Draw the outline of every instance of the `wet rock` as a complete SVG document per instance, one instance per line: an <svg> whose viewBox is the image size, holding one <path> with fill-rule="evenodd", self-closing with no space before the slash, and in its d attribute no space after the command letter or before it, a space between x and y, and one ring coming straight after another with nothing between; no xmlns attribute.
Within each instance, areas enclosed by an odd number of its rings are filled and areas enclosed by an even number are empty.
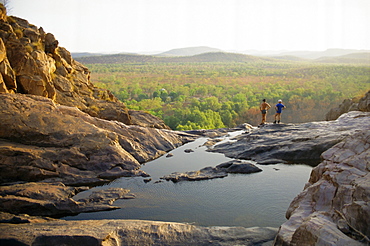
<svg viewBox="0 0 370 246"><path fill-rule="evenodd" d="M262 170L253 164L252 163L240 160L231 160L233 161L226 162L216 166L216 168L217 168L224 171L228 173L239 173L246 174L258 172L261 172Z"/></svg>
<svg viewBox="0 0 370 246"><path fill-rule="evenodd" d="M11 242L15 245L225 245L223 246L244 245L248 246L257 245L262 245L268 242L271 244L276 234L277 229L269 227L262 228L260 227L247 228L241 227L204 227L181 223L131 220L96 220L74 221L66 221L61 220L42 223L16 225L14 224L0 225L0 229L2 233L0 237L0 245Z"/></svg>
<svg viewBox="0 0 370 246"><path fill-rule="evenodd" d="M88 198L80 199L79 198L78 202L82 202L84 204L89 204L89 206L93 205L95 204L99 206L103 204L106 205L112 205L115 200L122 199L131 199L135 198L135 194L129 194L129 190L121 188L110 188L108 189L94 191L90 194Z"/></svg>
<svg viewBox="0 0 370 246"><path fill-rule="evenodd" d="M169 175L167 175L160 178L165 180L174 182L187 181L197 181L211 179L218 178L222 178L227 176L227 173L224 171L219 170L221 169L210 167L206 167L198 171L191 171L183 173L175 172Z"/></svg>
<svg viewBox="0 0 370 246"><path fill-rule="evenodd" d="M216 145L214 144L218 143L222 141L222 139L210 139L206 141L203 145L204 146L210 147Z"/></svg>
<svg viewBox="0 0 370 246"><path fill-rule="evenodd" d="M358 131L322 154L323 161L312 171L309 182L304 189L292 202L286 214L288 221L281 226L279 232L275 245L364 245L369 244L370 232L370 191L370 130Z"/></svg>
<svg viewBox="0 0 370 246"><path fill-rule="evenodd" d="M243 124L234 128L227 128L211 129L207 130L203 129L199 130L194 130L184 131L184 132L189 134L201 136L211 138L215 138L224 136L231 132L243 130L249 131L250 130L254 127L246 123Z"/></svg>
<svg viewBox="0 0 370 246"><path fill-rule="evenodd" d="M148 179L143 179L144 183L148 183L152 181L152 179L150 178Z"/></svg>
<svg viewBox="0 0 370 246"><path fill-rule="evenodd" d="M198 171L191 171L183 173L176 172L162 177L160 178L169 181L177 182L184 181L195 181L211 179L218 178L222 178L228 176L228 173L240 173L245 174L258 172L263 171L251 163L244 161L238 160L234 160L224 163L220 164L215 167L206 167Z"/></svg>
<svg viewBox="0 0 370 246"><path fill-rule="evenodd" d="M281 124L267 125L260 129L254 129L249 133L238 136L236 142L230 142L219 144L206 151L223 153L228 157L238 159L254 160L258 163L266 163L275 158L275 163L279 160L290 163L304 163L312 165L317 165L321 160L320 155L327 150L347 137L361 130L369 129L370 112L365 112L353 111L343 115L335 121L330 121L314 122L299 124Z"/></svg>
<svg viewBox="0 0 370 246"><path fill-rule="evenodd" d="M185 149L184 152L187 153L191 153L195 151L191 149L190 149Z"/></svg>

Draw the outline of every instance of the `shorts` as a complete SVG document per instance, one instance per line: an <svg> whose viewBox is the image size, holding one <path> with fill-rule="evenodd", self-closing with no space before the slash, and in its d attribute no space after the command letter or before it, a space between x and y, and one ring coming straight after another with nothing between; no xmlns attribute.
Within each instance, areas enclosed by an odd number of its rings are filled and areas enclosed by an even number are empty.
<svg viewBox="0 0 370 246"><path fill-rule="evenodd" d="M262 115L263 114L266 114L267 112L267 110L261 110Z"/></svg>

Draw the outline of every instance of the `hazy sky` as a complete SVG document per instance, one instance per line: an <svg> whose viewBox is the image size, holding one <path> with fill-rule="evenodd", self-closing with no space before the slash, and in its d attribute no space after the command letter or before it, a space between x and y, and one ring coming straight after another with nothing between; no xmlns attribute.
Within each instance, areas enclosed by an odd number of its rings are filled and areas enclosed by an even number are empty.
<svg viewBox="0 0 370 246"><path fill-rule="evenodd" d="M26 19L32 24L43 27L46 32L53 33L61 46L65 47L72 52L131 52L166 51L171 49L198 46L207 46L229 51L234 50L241 51L254 49L259 50L325 50L329 48L370 49L370 0L8 0L10 9L9 14Z"/></svg>

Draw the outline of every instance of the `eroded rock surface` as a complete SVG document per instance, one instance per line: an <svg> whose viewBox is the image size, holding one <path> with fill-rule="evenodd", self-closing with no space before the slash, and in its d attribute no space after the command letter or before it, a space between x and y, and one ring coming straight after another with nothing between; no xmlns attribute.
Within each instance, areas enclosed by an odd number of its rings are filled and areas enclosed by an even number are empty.
<svg viewBox="0 0 370 246"><path fill-rule="evenodd" d="M108 246L119 245L222 245L226 246L243 245L249 246L256 245L271 244L276 234L277 229L269 227L263 228L256 227L252 228L234 227L203 227L181 223L129 220L100 220L68 221L59 220L41 223L16 225L8 224L0 224L0 230L4 236L0 238L0 244L27 245L100 245Z"/></svg>
<svg viewBox="0 0 370 246"><path fill-rule="evenodd" d="M0 113L2 117L0 123L0 160L1 183L19 181L38 181L42 180L55 181L76 185L97 183L123 176L146 175L139 168L141 163L156 158L188 141L184 135L180 137L176 132L151 128L146 128L133 125L129 126L117 121L109 121L90 116L74 107L63 106L55 104L52 100L42 97L18 94L0 94Z"/></svg>
<svg viewBox="0 0 370 246"><path fill-rule="evenodd" d="M0 94L0 179L1 187L0 198L1 202L0 210L16 214L27 213L34 215L57 216L87 212L114 209L110 204L105 204L82 201L74 201L71 197L77 190L72 187L64 187L64 185L77 186L102 184L123 176L149 176L144 172L139 170L140 164L158 157L188 141L193 140L193 136L168 130L129 125L116 121L110 121L91 116L74 107L70 107L57 104L52 100L41 96L18 94ZM9 184L16 182L37 182L43 181L43 189L39 188L40 194L29 192L11 192L14 186ZM42 196L44 190L53 190L55 182L61 182L65 194L61 197L57 198L53 196ZM33 183L25 183L24 187ZM62 188L58 185L58 190Z"/></svg>
<svg viewBox="0 0 370 246"><path fill-rule="evenodd" d="M238 159L242 159L253 160L261 164L272 164L278 161L292 163L304 163L313 165L317 165L321 160L320 155L327 150L347 137L361 130L370 130L370 112L353 111L343 115L334 121L330 121L314 122L298 124L270 124L258 129L253 130L249 133L240 135L236 138L237 142L222 143L207 151L224 153L228 157Z"/></svg>
<svg viewBox="0 0 370 246"><path fill-rule="evenodd" d="M108 120L114 120L122 122L126 124L133 124L142 126L169 129L162 120L147 113L140 111L128 110L125 105L116 98L110 91L98 88L93 85L90 80L90 72L88 68L73 59L69 51L64 48L59 46L59 42L53 34L45 32L42 27L38 28L27 21L21 18L6 15L6 10L2 4L0 12L4 14L0 19L0 93L19 93L36 95L52 99L55 102L67 106L76 107L92 116Z"/></svg>
<svg viewBox="0 0 370 246"><path fill-rule="evenodd" d="M346 140L336 145L322 154L323 160L312 172L309 182L304 189L292 202L286 214L288 221L281 226L279 232L275 245L341 245L345 246L350 245L368 245L370 236L370 130L364 130L347 137Z"/></svg>
<svg viewBox="0 0 370 246"><path fill-rule="evenodd" d="M79 192L88 189L88 187L70 187L66 186L62 183L56 183L30 182L28 183L3 186L0 186L0 210L4 212L20 215L25 214L37 216L48 216L59 217L77 214L83 212L93 212L110 210L120 208L118 207L112 206L113 202L118 199L129 199L134 198L134 195L129 194L129 190L120 188L112 188L93 192L89 197L75 201L72 197Z"/></svg>

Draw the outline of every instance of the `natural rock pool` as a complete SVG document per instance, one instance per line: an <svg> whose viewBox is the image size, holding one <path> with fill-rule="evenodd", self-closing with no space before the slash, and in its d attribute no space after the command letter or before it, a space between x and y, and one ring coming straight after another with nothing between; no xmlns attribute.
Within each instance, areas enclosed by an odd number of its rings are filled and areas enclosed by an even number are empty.
<svg viewBox="0 0 370 246"><path fill-rule="evenodd" d="M251 227L255 226L264 227L278 227L286 221L285 213L290 203L297 194L302 191L305 184L308 180L312 167L307 165L300 164L292 165L283 164L265 165L256 165L264 171L258 173L248 174L230 174L225 178L200 181L184 181L176 183L166 181L158 182L162 176L175 172L181 172L197 170L209 166L215 166L221 163L231 160L222 154L206 152L207 147L202 146L208 138L200 138L195 141L184 145L170 152L174 156L170 157L163 156L142 166L142 170L151 175L151 182L145 183L142 177L120 178L107 185L101 186L79 194L75 198L76 200L87 196L93 190L106 189L112 187L118 187L129 189L137 198L128 200L118 200L113 204L122 208L117 210L93 213L88 213L65 217L66 220L100 219L136 219L178 222L187 222L205 226L236 226ZM195 152L185 153L185 149L191 149ZM243 132L235 132L230 134L231 137ZM224 141L230 141L228 136Z"/></svg>

